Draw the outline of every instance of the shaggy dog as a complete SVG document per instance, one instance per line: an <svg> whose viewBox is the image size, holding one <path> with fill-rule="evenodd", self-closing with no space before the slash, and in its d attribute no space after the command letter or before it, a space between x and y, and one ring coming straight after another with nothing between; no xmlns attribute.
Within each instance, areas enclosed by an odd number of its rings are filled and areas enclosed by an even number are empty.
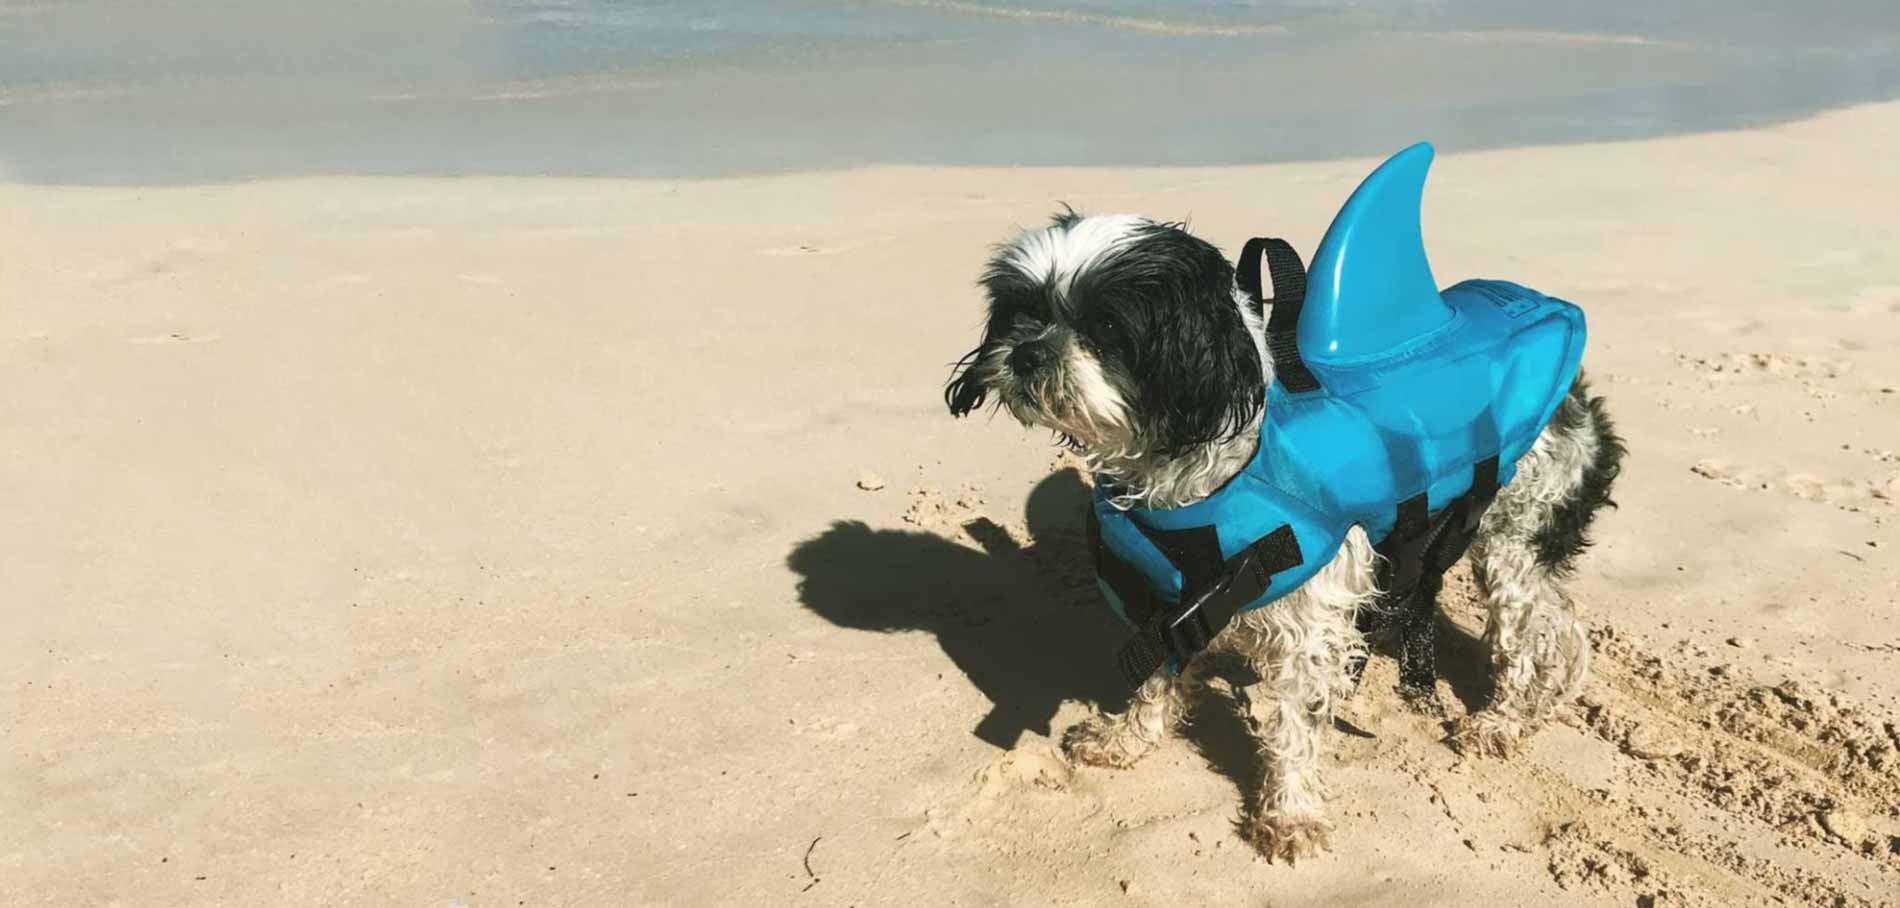
<svg viewBox="0 0 1900 908"><path fill-rule="evenodd" d="M952 414L965 415L991 399L1025 425L1051 430L1118 491L1117 506L1171 508L1199 502L1235 476L1257 454L1266 387L1275 375L1258 310L1221 251L1177 225L1124 215L1084 217L1069 211L999 247L981 279L990 311L982 342L961 361L944 394ZM1488 609L1485 633L1496 690L1489 705L1459 722L1451 741L1462 749L1501 756L1584 686L1590 654L1586 633L1562 587L1595 513L1605 505L1624 450L1602 406L1578 379L1484 516L1468 551ZM1243 657L1260 680L1253 697L1275 704L1255 728L1270 772L1256 811L1241 820L1246 837L1269 858L1297 859L1324 848L1331 828L1324 811L1319 758L1335 704L1351 693L1364 658L1367 616L1385 615L1405 640L1405 690L1416 705L1435 709L1429 646L1438 583L1430 577L1408 603L1381 602L1378 554L1357 526L1319 572L1284 598L1240 614L1207 648ZM1180 724L1185 703L1211 661L1203 656L1176 673L1157 672L1140 686L1124 714L1096 717L1069 730L1063 746L1074 760L1101 766L1130 767Z"/></svg>

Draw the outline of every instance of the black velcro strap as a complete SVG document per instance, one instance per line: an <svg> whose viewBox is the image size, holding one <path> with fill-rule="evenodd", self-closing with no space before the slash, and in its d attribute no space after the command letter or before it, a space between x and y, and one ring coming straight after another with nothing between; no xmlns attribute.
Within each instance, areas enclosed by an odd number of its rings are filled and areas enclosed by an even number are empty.
<svg viewBox="0 0 1900 908"><path fill-rule="evenodd" d="M1245 244L1236 267L1236 283L1256 303L1256 312L1271 303L1271 314L1265 313L1267 345L1277 376L1288 391L1303 392L1317 389L1319 384L1300 356L1297 343L1297 327L1307 288L1305 267L1300 257L1290 244L1281 239L1256 237ZM1274 296L1269 300L1264 298L1260 275L1261 261L1264 257L1273 282Z"/></svg>
<svg viewBox="0 0 1900 908"><path fill-rule="evenodd" d="M1172 658L1185 665L1231 622L1241 609L1266 593L1273 575L1304 563L1298 540L1290 525L1283 525L1229 559L1218 575L1202 581L1184 573L1184 587L1181 607L1157 613L1138 626L1136 635L1120 651L1117 661L1130 684L1138 687Z"/></svg>
<svg viewBox="0 0 1900 908"><path fill-rule="evenodd" d="M1473 480L1467 496L1471 504L1467 514L1467 530L1475 530L1479 519L1495 499L1499 488L1499 455L1494 455L1475 464L1473 468Z"/></svg>
<svg viewBox="0 0 1900 908"><path fill-rule="evenodd" d="M1421 493L1402 501L1398 505L1394 527L1392 532L1394 536L1407 537L1416 537L1428 531L1430 515L1427 494Z"/></svg>
<svg viewBox="0 0 1900 908"><path fill-rule="evenodd" d="M1168 662L1171 657L1179 656L1183 662L1205 647L1219 630L1207 627L1204 618L1197 611L1182 616L1179 624L1170 624L1166 612L1137 627L1137 633L1118 651L1117 664L1131 686L1138 687Z"/></svg>
<svg viewBox="0 0 1900 908"><path fill-rule="evenodd" d="M1184 590L1191 590L1213 581L1222 571L1224 566L1218 532L1212 524L1176 530L1157 528L1134 520L1135 527L1154 544L1174 567L1182 573Z"/></svg>
<svg viewBox="0 0 1900 908"><path fill-rule="evenodd" d="M1433 539L1425 555L1428 570L1439 575L1450 569L1465 553L1474 539L1483 516L1495 499L1498 491L1498 457L1494 455L1473 465L1473 480L1469 491L1454 501L1436 523Z"/></svg>
<svg viewBox="0 0 1900 908"><path fill-rule="evenodd" d="M1392 532L1374 548L1383 558L1378 581L1387 602L1395 602L1411 595L1425 575L1442 575L1464 555L1473 540L1482 517L1496 498L1498 490L1499 457L1494 455L1473 465L1473 478L1469 491L1450 502L1436 514L1430 513L1426 495L1422 493L1400 503Z"/></svg>
<svg viewBox="0 0 1900 908"><path fill-rule="evenodd" d="M1374 548L1383 559L1380 569L1379 585L1389 600L1396 601L1410 595L1417 585L1423 570L1423 555L1433 536L1427 494L1421 493L1398 503L1393 530Z"/></svg>

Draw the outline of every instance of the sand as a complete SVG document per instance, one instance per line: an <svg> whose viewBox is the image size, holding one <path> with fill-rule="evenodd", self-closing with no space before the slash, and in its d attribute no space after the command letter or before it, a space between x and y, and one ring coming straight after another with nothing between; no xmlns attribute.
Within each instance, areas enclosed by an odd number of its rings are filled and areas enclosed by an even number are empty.
<svg viewBox="0 0 1900 908"><path fill-rule="evenodd" d="M1745 905L1900 905L1900 558L1900 364L1900 105L1885 103L1755 131L1441 156L1425 201L1427 238L1439 277L1508 276L1584 304L1592 324L1588 366L1631 442L1626 474L1573 588L1599 645L1598 676L1586 699L1512 761L1459 758L1436 723L1402 710L1381 657L1332 738L1334 853L1290 868L1256 858L1232 829L1262 770L1225 690L1209 694L1188 734L1128 773L1068 768L1052 745L1065 726L1121 698L1111 656L1123 633L1096 600L1079 537L1081 478L1047 440L1004 419L951 421L938 399L948 364L974 342L981 315L974 279L987 245L1056 205L1185 219L1227 249L1268 231L1310 248L1370 160L1213 169L873 169L711 181L319 178L176 188L0 187L0 574L0 905ZM1468 580L1451 597L1444 695L1459 713L1484 697Z"/></svg>

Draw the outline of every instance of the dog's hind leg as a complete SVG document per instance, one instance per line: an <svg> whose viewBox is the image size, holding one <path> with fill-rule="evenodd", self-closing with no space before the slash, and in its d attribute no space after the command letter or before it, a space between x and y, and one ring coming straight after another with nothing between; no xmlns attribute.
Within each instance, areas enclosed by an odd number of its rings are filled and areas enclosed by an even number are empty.
<svg viewBox="0 0 1900 908"><path fill-rule="evenodd" d="M1494 688L1490 704L1462 720L1451 742L1460 750L1503 757L1514 751L1522 736L1547 718L1552 709L1579 694L1587 677L1590 653L1585 624L1575 615L1573 605L1549 570L1532 560L1527 562L1514 540L1499 540L1478 552L1474 567L1484 591L1488 613L1484 637L1490 652Z"/></svg>
<svg viewBox="0 0 1900 908"><path fill-rule="evenodd" d="M1071 727L1064 733L1063 749L1074 760L1093 765L1114 768L1125 768L1133 765L1155 749L1165 737L1177 729L1185 715L1188 699L1201 682L1199 672L1205 660L1195 660L1178 676L1166 670L1158 671L1137 689L1126 711L1120 714L1098 715Z"/></svg>
<svg viewBox="0 0 1900 908"><path fill-rule="evenodd" d="M1463 720L1452 741L1461 750L1498 755L1510 754L1524 734L1581 691L1587 676L1590 653L1586 630L1561 584L1576 557L1588 543L1587 529L1595 513L1609 502L1609 488L1619 469L1624 448L1602 408L1601 398L1591 399L1580 379L1518 467L1519 474L1484 516L1471 552L1475 575L1487 605L1485 640L1490 651L1494 691L1490 705Z"/></svg>
<svg viewBox="0 0 1900 908"><path fill-rule="evenodd" d="M1305 584L1277 603L1243 613L1233 630L1232 648L1248 659L1261 680L1257 692L1249 695L1265 712L1252 718L1267 768L1266 787L1241 821L1242 832L1266 857L1296 860L1326 848L1331 826L1324 816L1324 787L1319 776L1324 737L1332 721L1334 705L1351 695L1350 664L1365 657L1364 643L1354 616L1376 596L1374 553L1362 530L1354 528L1331 562Z"/></svg>

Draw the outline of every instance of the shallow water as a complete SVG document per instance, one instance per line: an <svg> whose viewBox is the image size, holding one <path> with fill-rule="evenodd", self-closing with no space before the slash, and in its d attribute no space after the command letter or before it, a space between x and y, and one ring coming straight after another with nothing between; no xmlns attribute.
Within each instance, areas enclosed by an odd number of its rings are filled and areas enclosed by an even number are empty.
<svg viewBox="0 0 1900 908"><path fill-rule="evenodd" d="M406 0L299 5L235 1L0 3L0 178L50 182L163 183L314 174L718 175L887 163L1064 164L1216 164L1377 154L1426 137L1449 149L1623 138L1754 124L1900 94L1900 3L1878 0L1811 3L1729 2L1597 2L1583 9L1500 0L1130 3L1064 0L999 3L952 0L613 2L606 0Z"/></svg>

